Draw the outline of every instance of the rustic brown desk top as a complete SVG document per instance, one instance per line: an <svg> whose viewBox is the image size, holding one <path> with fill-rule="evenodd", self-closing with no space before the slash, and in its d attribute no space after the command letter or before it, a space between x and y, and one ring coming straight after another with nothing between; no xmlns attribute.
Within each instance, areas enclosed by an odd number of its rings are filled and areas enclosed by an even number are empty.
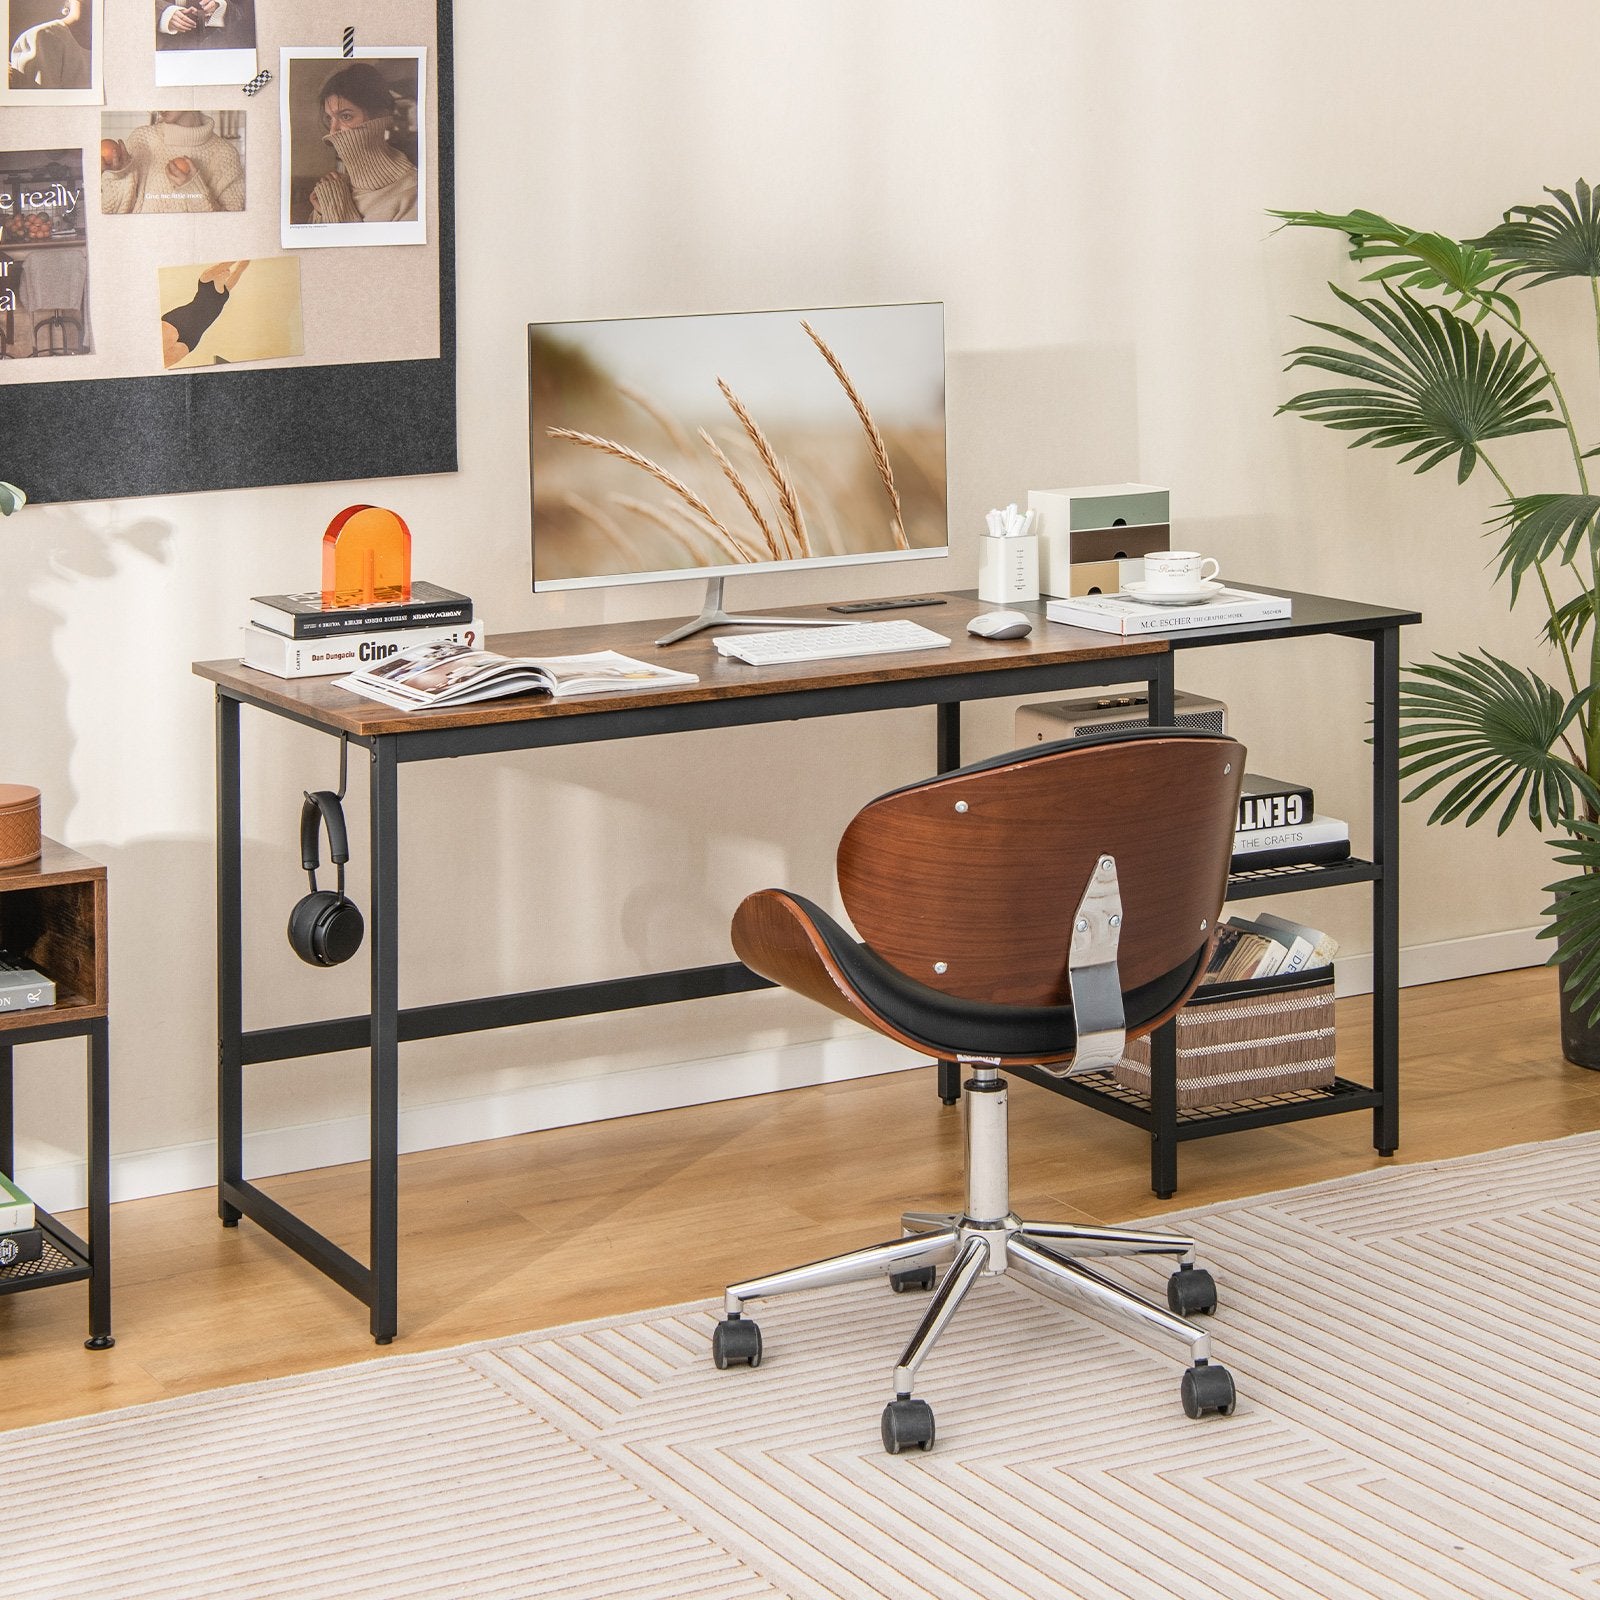
<svg viewBox="0 0 1600 1600"><path fill-rule="evenodd" d="M866 621L908 618L952 638L948 647L759 668L725 658L715 648L710 630L663 648L653 642L674 623L661 618L489 636L488 648L502 654L545 656L577 654L607 649L698 674L699 683L556 701L543 694L524 694L448 708L403 713L336 687L334 678L283 679L245 667L237 660L194 663L193 672L253 702L285 710L337 732L362 737L580 715L632 706L677 704L908 679L930 678L1027 666L1157 655L1169 649L1166 638L1129 639L1040 621L1028 638L1004 641L981 640L965 632L969 617L998 608L965 595L949 594L945 606L866 614L841 620ZM773 616L828 617L823 605L776 609Z"/></svg>

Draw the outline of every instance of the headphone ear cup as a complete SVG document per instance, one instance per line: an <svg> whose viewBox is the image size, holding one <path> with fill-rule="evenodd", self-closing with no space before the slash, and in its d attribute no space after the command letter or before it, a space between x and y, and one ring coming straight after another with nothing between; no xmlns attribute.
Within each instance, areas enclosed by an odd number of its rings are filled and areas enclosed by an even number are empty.
<svg viewBox="0 0 1600 1600"><path fill-rule="evenodd" d="M360 947L364 934L364 918L354 902L336 890L317 890L303 897L292 909L288 925L288 941L297 955L308 964L324 967L340 964L353 956Z"/></svg>
<svg viewBox="0 0 1600 1600"><path fill-rule="evenodd" d="M323 965L315 952L313 937L318 920L324 913L329 902L336 898L335 891L322 890L309 893L296 902L290 913L287 930L288 940L297 957L311 965Z"/></svg>
<svg viewBox="0 0 1600 1600"><path fill-rule="evenodd" d="M361 946L364 934L364 919L356 903L336 891L333 896L335 904L318 917L313 943L320 964L327 966L340 964L354 956Z"/></svg>

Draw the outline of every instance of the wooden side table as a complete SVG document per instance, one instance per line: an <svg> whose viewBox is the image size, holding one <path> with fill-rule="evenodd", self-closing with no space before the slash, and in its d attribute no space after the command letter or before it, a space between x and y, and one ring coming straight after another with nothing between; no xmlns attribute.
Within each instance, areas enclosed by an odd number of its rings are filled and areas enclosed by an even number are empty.
<svg viewBox="0 0 1600 1600"><path fill-rule="evenodd" d="M83 1240L39 1207L35 1210L46 1241L40 1261L0 1269L0 1295L86 1279L89 1284L89 1349L111 1348L109 1204L109 1071L107 953L107 868L47 838L38 860L0 871L0 945L55 981L57 997L54 1007L0 1013L0 1171L14 1173L13 1051L17 1046L70 1036L87 1040L88 1114L87 1183L88 1238Z"/></svg>

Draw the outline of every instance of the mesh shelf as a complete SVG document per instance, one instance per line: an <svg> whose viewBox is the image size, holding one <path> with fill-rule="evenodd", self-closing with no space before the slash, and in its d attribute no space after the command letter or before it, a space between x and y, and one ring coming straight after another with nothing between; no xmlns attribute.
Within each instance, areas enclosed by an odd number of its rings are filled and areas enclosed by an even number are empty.
<svg viewBox="0 0 1600 1600"><path fill-rule="evenodd" d="M1180 1127L1224 1120L1260 1111L1293 1111L1296 1107L1334 1109L1334 1102L1362 1097L1370 1103L1373 1093L1370 1087L1336 1077L1331 1084L1323 1087L1290 1090L1234 1100L1214 1105L1178 1110L1177 1122ZM1141 1112L1149 1114L1152 1104L1147 1096L1118 1084L1108 1069L1069 1080L1077 1086Z"/></svg>
<svg viewBox="0 0 1600 1600"><path fill-rule="evenodd" d="M1275 866L1230 870L1227 891L1230 898L1288 892L1301 888L1330 887L1340 884L1375 881L1381 876L1380 869L1370 861L1353 857L1330 863L1300 862Z"/></svg>
<svg viewBox="0 0 1600 1600"><path fill-rule="evenodd" d="M43 1251L39 1260L0 1269L0 1294L50 1283L76 1281L88 1276L89 1268L86 1260L46 1232Z"/></svg>

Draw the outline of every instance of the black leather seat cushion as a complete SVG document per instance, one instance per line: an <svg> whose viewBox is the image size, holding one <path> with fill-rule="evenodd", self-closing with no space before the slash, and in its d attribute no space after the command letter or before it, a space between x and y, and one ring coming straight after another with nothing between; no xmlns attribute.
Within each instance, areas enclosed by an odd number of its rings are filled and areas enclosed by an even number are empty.
<svg viewBox="0 0 1600 1600"><path fill-rule="evenodd" d="M853 937L824 910L798 895L789 896L812 919L827 949L867 1007L938 1056L959 1054L1056 1058L1072 1051L1077 1040L1072 1006L1021 1006L953 997L910 978ZM1181 968L1124 994L1127 1029L1132 1033L1169 1009L1187 988L1207 950L1204 943Z"/></svg>

